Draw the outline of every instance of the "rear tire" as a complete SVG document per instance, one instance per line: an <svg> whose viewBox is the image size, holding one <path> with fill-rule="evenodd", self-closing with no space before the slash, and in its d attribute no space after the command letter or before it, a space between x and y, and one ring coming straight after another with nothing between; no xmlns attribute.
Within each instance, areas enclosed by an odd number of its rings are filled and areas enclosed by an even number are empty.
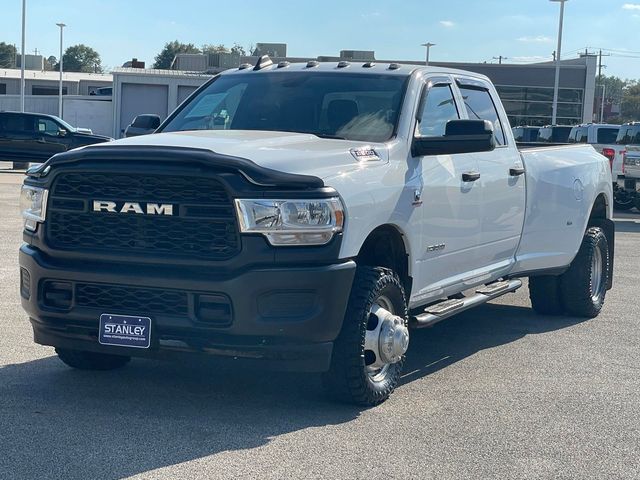
<svg viewBox="0 0 640 480"><path fill-rule="evenodd" d="M371 367L373 351L365 349L367 331L372 332L372 322L378 322L377 317L372 313L378 304L395 316L401 317L403 326L407 326L407 304L404 290L401 281L396 273L387 268L362 266L357 269L341 332L335 342L330 369L323 376L323 384L330 394L338 400L365 406L373 406L381 403L389 397L399 382L404 362L404 355L395 363L387 363L378 370Z"/></svg>
<svg viewBox="0 0 640 480"><path fill-rule="evenodd" d="M91 352L56 348L56 352L60 360L70 367L82 370L105 371L112 370L124 367L130 361L131 357L117 355L113 355Z"/></svg>
<svg viewBox="0 0 640 480"><path fill-rule="evenodd" d="M614 199L614 209L620 211L626 211L632 209L634 206L634 200L630 199L624 202L620 202Z"/></svg>
<svg viewBox="0 0 640 480"><path fill-rule="evenodd" d="M590 227L585 234L579 252L567 271L560 277L560 294L566 313L576 316L594 318L599 314L603 306L606 294L609 277L609 269L610 263L608 242L604 231L598 227Z"/></svg>
<svg viewBox="0 0 640 480"><path fill-rule="evenodd" d="M560 294L560 277L556 276L538 276L529 278L529 294L532 306L535 312L542 315L560 315L564 313L564 309Z"/></svg>

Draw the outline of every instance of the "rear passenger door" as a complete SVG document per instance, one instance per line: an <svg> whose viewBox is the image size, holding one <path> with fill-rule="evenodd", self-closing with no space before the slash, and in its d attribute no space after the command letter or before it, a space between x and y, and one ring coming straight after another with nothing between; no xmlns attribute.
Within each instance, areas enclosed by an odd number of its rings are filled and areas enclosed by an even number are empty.
<svg viewBox="0 0 640 480"><path fill-rule="evenodd" d="M482 80L459 77L456 82L466 118L488 120L493 124L496 144L496 150L471 154L477 162L480 175L481 196L480 211L480 242L484 270L496 278L502 272L507 271L515 261L515 256L522 232L525 208L525 182L524 167L520 154L508 129L509 124L504 110L495 90L491 84Z"/></svg>
<svg viewBox="0 0 640 480"><path fill-rule="evenodd" d="M10 161L29 161L30 157L30 140L31 136L28 130L28 117L19 113L0 113L0 159Z"/></svg>

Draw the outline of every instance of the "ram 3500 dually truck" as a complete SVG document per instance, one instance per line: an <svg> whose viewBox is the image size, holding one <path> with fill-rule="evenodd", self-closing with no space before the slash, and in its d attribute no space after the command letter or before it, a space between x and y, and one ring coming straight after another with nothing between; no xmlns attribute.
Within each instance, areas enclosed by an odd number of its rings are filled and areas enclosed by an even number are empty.
<svg viewBox="0 0 640 480"><path fill-rule="evenodd" d="M325 386L338 398L367 406L383 402L398 384L412 327L424 327L518 289L527 276L533 309L544 314L596 317L612 284L614 238L611 173L608 160L589 146L542 146L519 150L495 88L484 75L435 67L364 63L273 63L265 56L254 66L245 65L212 78L189 98L153 134L62 153L29 172L23 187L24 243L20 250L20 293L38 344L53 346L64 363L80 369L112 369L125 365L132 356L165 356L178 351L263 360L291 370L322 372Z"/></svg>

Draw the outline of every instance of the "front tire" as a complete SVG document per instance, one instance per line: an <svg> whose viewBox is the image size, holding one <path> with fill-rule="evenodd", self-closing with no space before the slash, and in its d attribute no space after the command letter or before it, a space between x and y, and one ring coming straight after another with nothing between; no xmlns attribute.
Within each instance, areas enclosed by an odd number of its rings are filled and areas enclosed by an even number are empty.
<svg viewBox="0 0 640 480"><path fill-rule="evenodd" d="M594 318L599 314L604 304L609 276L610 261L608 243L605 233L600 227L590 227L585 234L579 252L567 271L560 277L560 294L566 313L581 317Z"/></svg>
<svg viewBox="0 0 640 480"><path fill-rule="evenodd" d="M402 284L397 274L388 268L362 266L357 269L342 329L334 344L334 349L330 369L323 376L323 384L330 394L339 400L365 406L373 406L381 403L389 397L399 382L404 362L404 354L408 346L407 311L407 302Z"/></svg>
<svg viewBox="0 0 640 480"><path fill-rule="evenodd" d="M130 361L130 357L125 356L113 355L84 351L64 349L56 348L56 352L60 360L70 367L82 370L105 371L112 370L124 367Z"/></svg>

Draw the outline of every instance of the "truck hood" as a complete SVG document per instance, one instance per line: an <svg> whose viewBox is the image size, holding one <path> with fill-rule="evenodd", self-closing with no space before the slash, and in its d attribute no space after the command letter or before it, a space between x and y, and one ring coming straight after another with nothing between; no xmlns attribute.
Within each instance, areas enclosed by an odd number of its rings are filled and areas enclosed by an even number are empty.
<svg viewBox="0 0 640 480"><path fill-rule="evenodd" d="M162 133L128 138L99 145L91 148L108 148L112 146L182 147L206 149L221 154L248 159L263 167L287 173L311 175L324 179L339 174L344 174L356 169L361 169L365 165L380 165L388 162L388 149L385 144L333 139L323 139L311 134L264 131L220 130L218 131L193 131ZM378 157L364 162L356 160L352 151L365 151L367 146L374 149Z"/></svg>

